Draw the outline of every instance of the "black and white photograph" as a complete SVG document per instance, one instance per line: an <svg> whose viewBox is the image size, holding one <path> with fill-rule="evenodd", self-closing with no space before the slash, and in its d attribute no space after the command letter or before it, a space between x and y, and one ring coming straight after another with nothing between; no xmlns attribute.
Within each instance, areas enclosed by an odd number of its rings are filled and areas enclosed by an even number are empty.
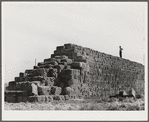
<svg viewBox="0 0 149 122"><path fill-rule="evenodd" d="M78 120L95 121L103 121L107 120L116 121L144 121L148 119L148 51L148 3L144 1L142 2L124 2L80 1L32 1L3 1L1 4L1 20L2 64L2 120L21 121L36 121L67 120L74 121Z"/></svg>

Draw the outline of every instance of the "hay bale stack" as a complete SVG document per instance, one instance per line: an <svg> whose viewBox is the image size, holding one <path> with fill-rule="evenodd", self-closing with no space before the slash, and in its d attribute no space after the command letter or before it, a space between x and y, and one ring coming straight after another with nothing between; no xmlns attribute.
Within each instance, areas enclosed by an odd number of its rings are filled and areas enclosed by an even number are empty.
<svg viewBox="0 0 149 122"><path fill-rule="evenodd" d="M14 91L10 90L12 91L5 91L5 101L14 103L19 102L26 102L28 97L27 92L25 91Z"/></svg>
<svg viewBox="0 0 149 122"><path fill-rule="evenodd" d="M64 83L64 87L71 86L72 85L80 82L80 71L76 69L65 69L61 70L61 71L58 76L59 80L59 82L63 82Z"/></svg>
<svg viewBox="0 0 149 122"><path fill-rule="evenodd" d="M16 92L20 90L21 91L26 91L27 92L29 96L34 95L38 95L37 87L38 86L33 83L28 81L24 81L26 82L14 82L16 84L12 87L14 88L9 90L16 90ZM12 84L13 82L9 83ZM12 88L11 84L10 86Z"/></svg>
<svg viewBox="0 0 149 122"><path fill-rule="evenodd" d="M34 67L34 69L29 69L24 72L26 73L20 72L19 77L15 77L15 81L10 81L8 88L10 90L24 90L28 92L28 96L34 95L38 95L37 90L40 95L45 95L54 94L52 95L67 94L71 98L88 98L95 97L93 98L101 97L105 97L118 94L119 91L123 90L125 91L120 92L118 96L127 96L126 91L130 96L134 97L139 94L144 94L144 65L121 58L113 56L93 50L85 47L86 48L73 44L65 44L62 46L58 46L54 52L51 56L51 58L44 59L44 62L39 62L37 67ZM49 92L47 87L51 87L50 92ZM21 102L22 97L19 97L19 98ZM128 90L133 89L130 91ZM43 99L45 98L40 98ZM41 101L43 100L38 100Z"/></svg>

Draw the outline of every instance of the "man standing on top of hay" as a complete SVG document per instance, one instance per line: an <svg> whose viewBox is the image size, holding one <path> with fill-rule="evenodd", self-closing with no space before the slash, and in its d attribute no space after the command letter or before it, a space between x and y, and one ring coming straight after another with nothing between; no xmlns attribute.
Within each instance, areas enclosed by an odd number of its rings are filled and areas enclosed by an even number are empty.
<svg viewBox="0 0 149 122"><path fill-rule="evenodd" d="M120 49L119 52L120 57L122 58L122 53L123 47L122 49L120 45L119 48Z"/></svg>

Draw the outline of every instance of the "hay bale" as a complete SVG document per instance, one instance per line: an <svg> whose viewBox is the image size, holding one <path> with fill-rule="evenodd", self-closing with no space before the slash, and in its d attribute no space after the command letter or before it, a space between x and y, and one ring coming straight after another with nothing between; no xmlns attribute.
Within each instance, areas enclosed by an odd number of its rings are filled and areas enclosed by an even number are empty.
<svg viewBox="0 0 149 122"><path fill-rule="evenodd" d="M64 95L60 95L62 101L65 101L65 99Z"/></svg>
<svg viewBox="0 0 149 122"><path fill-rule="evenodd" d="M80 72L81 74L80 70L74 69L73 72L73 78L79 80L80 80Z"/></svg>
<svg viewBox="0 0 149 122"><path fill-rule="evenodd" d="M21 83L23 82L16 82L16 90L21 90Z"/></svg>
<svg viewBox="0 0 149 122"><path fill-rule="evenodd" d="M70 64L66 65L65 65L64 69L71 69L71 68Z"/></svg>
<svg viewBox="0 0 149 122"><path fill-rule="evenodd" d="M48 95L52 93L50 92L51 90L52 89L48 86L38 86L38 95Z"/></svg>
<svg viewBox="0 0 149 122"><path fill-rule="evenodd" d="M23 82L16 84L19 85L18 88L20 87L20 91L21 90L29 91L31 88L31 82L30 82L26 81L28 82Z"/></svg>
<svg viewBox="0 0 149 122"><path fill-rule="evenodd" d="M58 62L56 61L51 62L47 63L50 64L54 66L54 65L58 65Z"/></svg>
<svg viewBox="0 0 149 122"><path fill-rule="evenodd" d="M22 96L18 96L17 98L17 102L22 102L23 101L23 97Z"/></svg>
<svg viewBox="0 0 149 122"><path fill-rule="evenodd" d="M28 98L28 102L37 102L37 97L35 96L29 96Z"/></svg>
<svg viewBox="0 0 149 122"><path fill-rule="evenodd" d="M27 102L28 100L28 96L24 96L26 97L22 97L22 102Z"/></svg>
<svg viewBox="0 0 149 122"><path fill-rule="evenodd" d="M55 49L54 54L59 56L62 55L67 55L67 51L63 49L61 50L56 50Z"/></svg>
<svg viewBox="0 0 149 122"><path fill-rule="evenodd" d="M66 62L67 64L71 64L72 62L72 60L70 59L61 59L61 62Z"/></svg>
<svg viewBox="0 0 149 122"><path fill-rule="evenodd" d="M72 99L76 99L77 98L76 94L71 94L70 97Z"/></svg>
<svg viewBox="0 0 149 122"><path fill-rule="evenodd" d="M40 62L36 65L38 66L41 67L39 66L46 64L44 62Z"/></svg>
<svg viewBox="0 0 149 122"><path fill-rule="evenodd" d="M70 96L72 92L73 91L71 87L65 87L64 90L64 95L66 95Z"/></svg>
<svg viewBox="0 0 149 122"><path fill-rule="evenodd" d="M13 79L17 82L20 82L20 77L16 77Z"/></svg>
<svg viewBox="0 0 149 122"><path fill-rule="evenodd" d="M33 69L38 69L39 67L38 66L34 66Z"/></svg>
<svg viewBox="0 0 149 122"><path fill-rule="evenodd" d="M64 95L64 97L66 101L70 99L71 98L67 95Z"/></svg>
<svg viewBox="0 0 149 122"><path fill-rule="evenodd" d="M36 96L37 98L37 102L41 103L45 102L46 98L45 99L45 95L39 95L41 96Z"/></svg>
<svg viewBox="0 0 149 122"><path fill-rule="evenodd" d="M55 79L54 86L57 86L63 88L65 84L64 85L64 81L63 83L62 81L59 77Z"/></svg>
<svg viewBox="0 0 149 122"><path fill-rule="evenodd" d="M46 86L46 80L42 80L40 83L40 86Z"/></svg>
<svg viewBox="0 0 149 122"><path fill-rule="evenodd" d="M52 87L51 88L51 94L56 95L60 95L62 91L61 87L54 86Z"/></svg>
<svg viewBox="0 0 149 122"><path fill-rule="evenodd" d="M61 59L56 59L56 63L57 61L58 65L61 61ZM55 66L55 65L54 64L54 66Z"/></svg>
<svg viewBox="0 0 149 122"><path fill-rule="evenodd" d="M62 56L55 56L55 59L68 59L68 56L64 55L60 55Z"/></svg>
<svg viewBox="0 0 149 122"><path fill-rule="evenodd" d="M58 63L56 59L54 58L47 58L49 59L44 59L44 63L46 64L57 65L58 65Z"/></svg>
<svg viewBox="0 0 149 122"><path fill-rule="evenodd" d="M8 89L11 90L16 90L16 81L10 81L9 84Z"/></svg>
<svg viewBox="0 0 149 122"><path fill-rule="evenodd" d="M45 102L53 102L53 96L51 95L46 95L45 98Z"/></svg>
<svg viewBox="0 0 149 122"><path fill-rule="evenodd" d="M6 103L7 102L15 103L16 101L16 96L14 95L9 95L5 96Z"/></svg>
<svg viewBox="0 0 149 122"><path fill-rule="evenodd" d="M43 64L45 65L41 65L40 68L52 68L53 65L51 64Z"/></svg>
<svg viewBox="0 0 149 122"><path fill-rule="evenodd" d="M34 95L38 95L38 89L37 84L36 86L33 82L31 85L31 95L33 96Z"/></svg>
<svg viewBox="0 0 149 122"><path fill-rule="evenodd" d="M51 54L51 58L55 58L55 54Z"/></svg>
<svg viewBox="0 0 149 122"><path fill-rule="evenodd" d="M27 81L40 81L44 80L44 76L35 76L31 78L32 79Z"/></svg>
<svg viewBox="0 0 149 122"><path fill-rule="evenodd" d="M60 65L64 65L64 67L68 65L67 64L66 62L61 62L57 64Z"/></svg>
<svg viewBox="0 0 149 122"><path fill-rule="evenodd" d="M60 80L64 83L64 87L70 87L75 83L77 83L77 80L73 78L74 77L70 75L70 76L65 77L67 78L63 78Z"/></svg>
<svg viewBox="0 0 149 122"><path fill-rule="evenodd" d="M80 75L78 70L74 69L64 69L59 73L58 78L59 76L59 82L63 82L65 87L67 86L71 86L72 85L80 82Z"/></svg>
<svg viewBox="0 0 149 122"><path fill-rule="evenodd" d="M34 69L33 72L33 76L43 76L46 72L46 70L45 69L40 67L39 69Z"/></svg>
<svg viewBox="0 0 149 122"><path fill-rule="evenodd" d="M29 75L33 75L34 69L27 69L29 70L25 70L25 73Z"/></svg>
<svg viewBox="0 0 149 122"><path fill-rule="evenodd" d="M73 46L73 44L67 43L69 44L64 44L66 50L67 49L71 49Z"/></svg>
<svg viewBox="0 0 149 122"><path fill-rule="evenodd" d="M85 62L86 64L87 61L86 56L77 56L77 59L74 60L77 62Z"/></svg>
<svg viewBox="0 0 149 122"><path fill-rule="evenodd" d="M29 96L38 95L38 89L37 85L36 85L33 83L26 83L28 84L25 83L21 85L23 86L21 87L25 87L21 89L23 89L28 92L28 94Z"/></svg>
<svg viewBox="0 0 149 122"><path fill-rule="evenodd" d="M28 100L28 96L18 96L17 98L17 102L27 102Z"/></svg>
<svg viewBox="0 0 149 122"><path fill-rule="evenodd" d="M48 72L47 73L47 77L55 77L56 79L57 75L57 69L55 68L56 69L50 68Z"/></svg>
<svg viewBox="0 0 149 122"><path fill-rule="evenodd" d="M16 90L26 91L28 94L28 95L32 96L33 95L38 95L38 92L37 85L34 84L34 83L27 81L23 82L17 82L16 85Z"/></svg>
<svg viewBox="0 0 149 122"><path fill-rule="evenodd" d="M45 81L46 79L45 83L45 86L53 86L54 84L55 77L46 77Z"/></svg>
<svg viewBox="0 0 149 122"><path fill-rule="evenodd" d="M57 71L59 74L63 68L64 69L65 66L63 65L57 65L53 66L53 68L58 70Z"/></svg>
<svg viewBox="0 0 149 122"><path fill-rule="evenodd" d="M60 95L53 95L53 100L59 101L63 101L62 100Z"/></svg>
<svg viewBox="0 0 149 122"><path fill-rule="evenodd" d="M81 69L86 67L86 63L80 62L72 62L71 64L71 68L77 69Z"/></svg>
<svg viewBox="0 0 149 122"><path fill-rule="evenodd" d="M16 97L16 91L5 91L5 101L8 102L12 103L16 103L16 99L17 95Z"/></svg>
<svg viewBox="0 0 149 122"><path fill-rule="evenodd" d="M77 72L75 70L77 69L64 69L60 71L62 72L59 73L59 77L63 77L64 78L68 76L73 75Z"/></svg>
<svg viewBox="0 0 149 122"><path fill-rule="evenodd" d="M41 81L33 81L31 82L38 86L42 85L41 84Z"/></svg>
<svg viewBox="0 0 149 122"><path fill-rule="evenodd" d="M23 77L15 77L15 81L18 82L26 81L25 80L25 78Z"/></svg>
<svg viewBox="0 0 149 122"><path fill-rule="evenodd" d="M25 77L25 81L33 81L33 74L32 76L28 75Z"/></svg>
<svg viewBox="0 0 149 122"><path fill-rule="evenodd" d="M28 99L29 102L35 102L42 103L46 101L46 99L45 95L39 95L41 96L37 95L39 96L29 96Z"/></svg>
<svg viewBox="0 0 149 122"><path fill-rule="evenodd" d="M56 60L55 58L47 58L49 59L44 59L44 63L47 63L52 62Z"/></svg>
<svg viewBox="0 0 149 122"><path fill-rule="evenodd" d="M26 91L22 91L16 90L18 91L14 91L10 90L12 91L6 91L5 94L5 100L8 102L14 102L12 103L17 102L21 102L25 101L25 98L27 98L27 92Z"/></svg>
<svg viewBox="0 0 149 122"><path fill-rule="evenodd" d="M25 77L25 73L21 72L19 73L19 77Z"/></svg>
<svg viewBox="0 0 149 122"><path fill-rule="evenodd" d="M65 46L57 46L56 48L57 50L61 50L65 48Z"/></svg>

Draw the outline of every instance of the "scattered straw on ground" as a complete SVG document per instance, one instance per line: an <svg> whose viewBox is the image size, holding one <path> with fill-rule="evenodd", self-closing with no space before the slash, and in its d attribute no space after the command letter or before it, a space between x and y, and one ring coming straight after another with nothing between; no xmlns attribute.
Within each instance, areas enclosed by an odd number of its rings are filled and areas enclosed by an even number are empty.
<svg viewBox="0 0 149 122"><path fill-rule="evenodd" d="M137 110L144 110L144 99L124 98L126 99L120 98L115 98L113 99L105 99L87 100L72 100L63 102L59 102L45 103L28 103L30 102L24 103L9 103L5 102L5 110L117 110L122 111Z"/></svg>

